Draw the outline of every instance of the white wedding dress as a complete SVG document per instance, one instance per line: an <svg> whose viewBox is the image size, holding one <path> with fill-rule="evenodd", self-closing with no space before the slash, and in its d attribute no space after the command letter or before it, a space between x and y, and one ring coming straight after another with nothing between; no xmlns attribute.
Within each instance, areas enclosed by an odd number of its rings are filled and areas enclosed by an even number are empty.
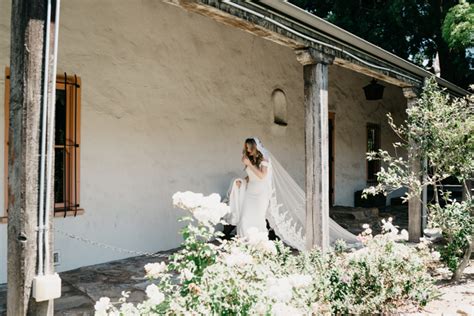
<svg viewBox="0 0 474 316"><path fill-rule="evenodd" d="M266 231L266 219L278 236L287 244L301 251L305 250L306 243L305 230L306 216L305 209L306 197L305 193L271 153L266 150L258 138L254 138L258 149L267 161L261 162L268 168L266 176L262 179L258 178L250 169L246 168L249 179L248 183L242 179L237 179L232 182L228 193L230 212L224 219L231 225L237 226L237 234L241 237L247 237L248 228L254 227L261 231ZM330 242L333 243L337 240L343 240L350 245L355 246L361 245L357 237L339 225L334 220L329 219L329 228ZM237 181L241 181L240 189L237 185Z"/></svg>
<svg viewBox="0 0 474 316"><path fill-rule="evenodd" d="M266 215L272 193L271 174L271 170L267 161L262 161L260 168L263 166L267 167L267 173L262 180L248 167L245 169L249 178L248 184L245 180L239 180L243 182L240 187L233 188L240 196L242 193L242 206L237 227L237 233L239 236L248 237L247 231L254 226L259 232L266 232Z"/></svg>

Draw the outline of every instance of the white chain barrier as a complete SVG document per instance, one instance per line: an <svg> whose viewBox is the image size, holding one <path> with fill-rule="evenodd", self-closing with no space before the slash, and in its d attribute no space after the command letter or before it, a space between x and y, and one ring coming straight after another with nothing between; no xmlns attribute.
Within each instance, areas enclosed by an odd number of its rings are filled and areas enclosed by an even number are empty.
<svg viewBox="0 0 474 316"><path fill-rule="evenodd" d="M110 245L100 242L95 241L79 236L69 233L63 231L55 228L54 231L55 232L75 240L81 241L81 242L101 248L108 249L117 252L130 254L136 256L144 256L151 257L168 258L170 254L160 253L152 253L136 251L123 248Z"/></svg>

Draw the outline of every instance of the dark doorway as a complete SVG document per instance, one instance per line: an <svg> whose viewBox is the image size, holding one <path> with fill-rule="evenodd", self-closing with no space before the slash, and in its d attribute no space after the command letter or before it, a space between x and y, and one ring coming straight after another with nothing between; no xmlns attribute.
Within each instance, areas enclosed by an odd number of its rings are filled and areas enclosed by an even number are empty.
<svg viewBox="0 0 474 316"><path fill-rule="evenodd" d="M335 120L335 113L331 112L328 114L329 120L328 124L329 132L329 160L328 158L329 166L329 202L330 206L333 206L335 202L335 172L334 168L335 158L334 134Z"/></svg>

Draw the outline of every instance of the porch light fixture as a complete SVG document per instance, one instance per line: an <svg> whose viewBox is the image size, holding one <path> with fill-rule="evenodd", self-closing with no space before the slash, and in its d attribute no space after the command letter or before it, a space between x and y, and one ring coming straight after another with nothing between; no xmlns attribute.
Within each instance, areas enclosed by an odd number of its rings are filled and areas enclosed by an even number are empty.
<svg viewBox="0 0 474 316"><path fill-rule="evenodd" d="M382 99L383 95L383 92L385 87L382 85L378 84L376 79L372 79L371 83L363 88L365 93L366 99L369 100L377 100Z"/></svg>

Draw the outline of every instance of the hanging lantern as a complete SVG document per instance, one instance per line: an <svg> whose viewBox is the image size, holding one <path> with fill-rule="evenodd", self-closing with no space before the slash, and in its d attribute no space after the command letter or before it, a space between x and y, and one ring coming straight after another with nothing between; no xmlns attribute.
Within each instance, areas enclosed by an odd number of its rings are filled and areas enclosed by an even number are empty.
<svg viewBox="0 0 474 316"><path fill-rule="evenodd" d="M377 100L382 99L383 95L384 87L383 85L378 84L376 79L372 79L371 83L363 88L365 93L366 99L369 100Z"/></svg>

